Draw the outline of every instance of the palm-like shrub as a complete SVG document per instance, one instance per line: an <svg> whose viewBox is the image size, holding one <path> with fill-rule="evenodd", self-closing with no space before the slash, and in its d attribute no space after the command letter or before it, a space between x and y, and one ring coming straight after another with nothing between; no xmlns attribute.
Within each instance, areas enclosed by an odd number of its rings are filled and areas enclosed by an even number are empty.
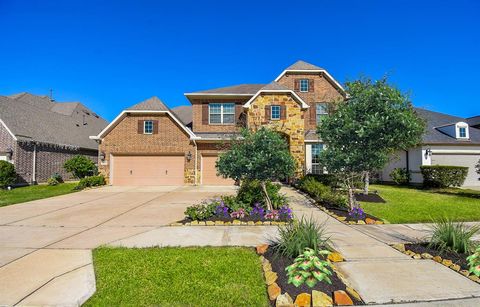
<svg viewBox="0 0 480 307"><path fill-rule="evenodd" d="M325 224L317 224L313 218L307 219L302 216L301 220L296 220L293 222L279 228L279 237L271 244L275 254L293 259L304 252L305 248L309 248L318 253L321 250L331 250L331 245L330 238L326 235Z"/></svg>
<svg viewBox="0 0 480 307"><path fill-rule="evenodd" d="M476 252L467 258L468 263L470 268L469 271L479 277L480 277L480 245L478 246L477 247Z"/></svg>
<svg viewBox="0 0 480 307"><path fill-rule="evenodd" d="M456 223L447 219L443 219L434 223L433 227L433 231L429 246L430 247L443 251L452 251L458 253L469 253L473 251L474 247L474 243L472 242L472 238L480 229L478 226L468 227L463 223Z"/></svg>

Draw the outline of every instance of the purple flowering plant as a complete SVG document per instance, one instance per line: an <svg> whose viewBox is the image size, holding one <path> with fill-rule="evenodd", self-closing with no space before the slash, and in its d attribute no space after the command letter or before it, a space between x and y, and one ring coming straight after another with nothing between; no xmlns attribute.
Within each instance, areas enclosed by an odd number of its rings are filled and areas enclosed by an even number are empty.
<svg viewBox="0 0 480 307"><path fill-rule="evenodd" d="M229 208L224 204L223 200L221 200L219 205L215 207L215 215L218 217L227 217L229 216L228 212Z"/></svg>
<svg viewBox="0 0 480 307"><path fill-rule="evenodd" d="M348 216L353 219L361 220L365 218L367 216L361 207L354 207L348 212Z"/></svg>
<svg viewBox="0 0 480 307"><path fill-rule="evenodd" d="M257 216L263 219L265 214L265 210L259 203L255 203L253 208L252 209L250 213L251 216Z"/></svg>
<svg viewBox="0 0 480 307"><path fill-rule="evenodd" d="M279 220L280 216L279 215L279 211L277 210L273 210L271 211L267 211L267 212L264 216L265 219L275 220Z"/></svg>

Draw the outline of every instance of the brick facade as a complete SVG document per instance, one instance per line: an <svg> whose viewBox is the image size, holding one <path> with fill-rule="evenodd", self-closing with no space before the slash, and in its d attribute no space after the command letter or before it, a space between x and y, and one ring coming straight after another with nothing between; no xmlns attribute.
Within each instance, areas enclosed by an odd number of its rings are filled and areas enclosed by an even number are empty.
<svg viewBox="0 0 480 307"><path fill-rule="evenodd" d="M110 173L110 155L182 155L186 156L190 151L192 158L189 162L185 157L185 183L194 184L194 179L195 147L188 134L167 114L144 115L136 114L129 114L115 126L113 130L104 137L99 147L99 152L105 154L105 161L101 161L99 167L100 172L104 174L108 180ZM142 133L138 133L138 122L144 120L154 120L158 121L158 133L148 135Z"/></svg>

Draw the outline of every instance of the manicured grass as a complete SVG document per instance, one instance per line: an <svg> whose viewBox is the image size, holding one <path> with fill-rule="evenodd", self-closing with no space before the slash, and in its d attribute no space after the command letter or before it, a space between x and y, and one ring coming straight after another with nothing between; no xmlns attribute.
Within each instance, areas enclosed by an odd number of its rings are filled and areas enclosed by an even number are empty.
<svg viewBox="0 0 480 307"><path fill-rule="evenodd" d="M86 302L85 306L269 306L259 258L252 249L232 247L224 248L205 247L203 248L154 248L138 249L116 248L101 248L94 250L93 257L95 269L97 292Z"/></svg>
<svg viewBox="0 0 480 307"><path fill-rule="evenodd" d="M61 195L71 193L76 191L73 188L78 184L76 183L63 183L56 186L40 185L21 187L10 190L0 190L0 207L39 199L41 199Z"/></svg>
<svg viewBox="0 0 480 307"><path fill-rule="evenodd" d="M384 185L372 185L372 190L378 190L381 197L385 199L387 203L361 203L366 212L391 223L408 223L431 222L445 217L454 221L480 221L480 191L457 189L448 189L426 190L418 188Z"/></svg>

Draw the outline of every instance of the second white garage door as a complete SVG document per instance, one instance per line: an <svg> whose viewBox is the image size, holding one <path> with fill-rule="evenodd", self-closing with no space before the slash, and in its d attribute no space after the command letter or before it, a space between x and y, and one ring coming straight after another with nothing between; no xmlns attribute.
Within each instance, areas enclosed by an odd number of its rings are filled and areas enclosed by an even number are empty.
<svg viewBox="0 0 480 307"><path fill-rule="evenodd" d="M184 156L114 156L111 170L112 184L115 185L184 185Z"/></svg>
<svg viewBox="0 0 480 307"><path fill-rule="evenodd" d="M202 156L202 185L233 185L234 181L230 179L226 179L221 176L217 176L217 171L215 166L218 156Z"/></svg>
<svg viewBox="0 0 480 307"><path fill-rule="evenodd" d="M479 176L476 172L475 166L478 162L480 158L480 155L476 154L469 155L455 154L435 154L435 152L432 156L432 165L436 165L436 164L440 165L461 166L467 167L469 168L466 180L465 181L464 186L480 186Z"/></svg>

